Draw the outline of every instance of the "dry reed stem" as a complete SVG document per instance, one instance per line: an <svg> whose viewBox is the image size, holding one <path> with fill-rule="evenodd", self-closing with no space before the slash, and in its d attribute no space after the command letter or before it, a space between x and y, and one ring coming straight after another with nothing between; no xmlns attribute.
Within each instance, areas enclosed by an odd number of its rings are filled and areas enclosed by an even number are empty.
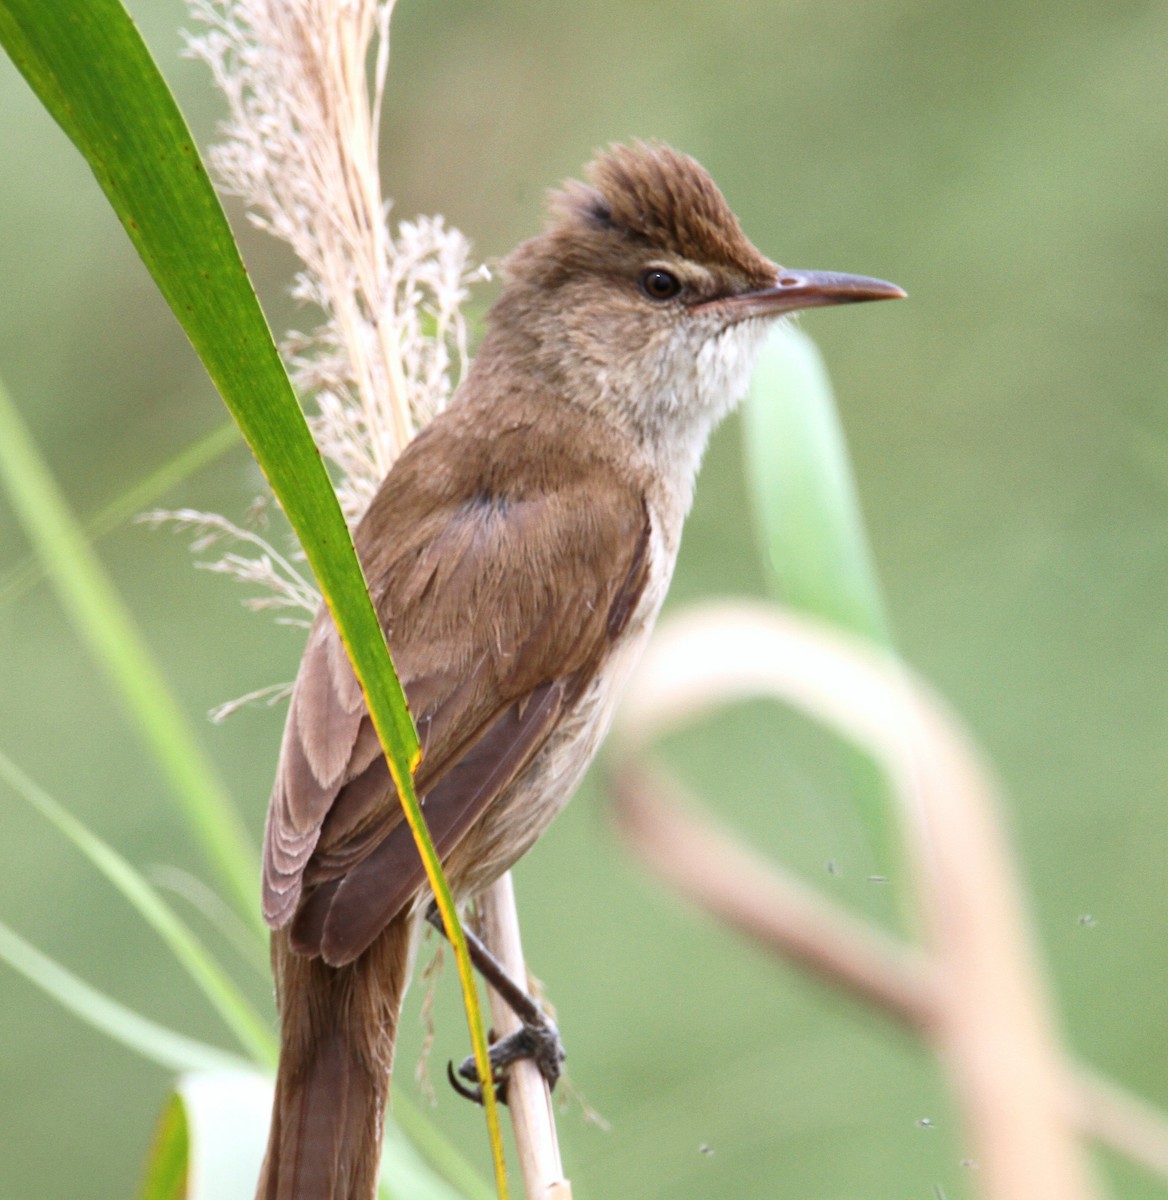
<svg viewBox="0 0 1168 1200"><path fill-rule="evenodd" d="M862 643L817 623L761 604L729 603L705 606L662 625L629 688L617 721L615 743L626 762L669 728L713 706L762 694L781 699L833 728L871 754L883 768L901 800L922 921L936 975L936 1007L932 1024L934 1042L948 1069L964 1119L981 1194L989 1200L1092 1200L1100 1195L1068 1117L1064 1096L1067 1068L1057 1044L1053 1018L1036 963L1021 895L996 817L993 789L958 721L902 665Z"/></svg>
<svg viewBox="0 0 1168 1200"><path fill-rule="evenodd" d="M551 1093L538 1067L530 1060L520 1060L509 1068L507 1097L520 1164L528 1200L571 1200L571 1184L565 1179L558 1144ZM507 872L479 898L478 907L484 939L512 979L524 986L528 977L521 944L518 916L511 873ZM519 1029L522 1025L509 1005L492 989L488 988L493 1022L497 1037L502 1038Z"/></svg>

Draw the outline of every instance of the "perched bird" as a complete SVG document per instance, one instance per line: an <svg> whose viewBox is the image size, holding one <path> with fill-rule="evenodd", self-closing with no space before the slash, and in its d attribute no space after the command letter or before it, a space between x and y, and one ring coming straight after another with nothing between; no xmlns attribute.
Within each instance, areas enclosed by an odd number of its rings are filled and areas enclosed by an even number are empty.
<svg viewBox="0 0 1168 1200"><path fill-rule="evenodd" d="M807 307L903 296L901 289L872 278L782 269L755 249L711 178L696 161L662 144L639 143L598 155L586 177L552 194L547 228L509 255L481 349L450 405L404 449L355 531L355 544L424 748L415 786L455 897L464 901L493 882L531 846L570 797L606 732L621 686L653 626L669 584L701 457L711 431L741 398L768 327L785 313ZM258 1192L260 1200L372 1200L399 1013L421 920L430 901L426 878L354 674L328 611L322 609L311 630L291 701L265 832L263 890L281 1023L281 1050L270 1139Z"/></svg>

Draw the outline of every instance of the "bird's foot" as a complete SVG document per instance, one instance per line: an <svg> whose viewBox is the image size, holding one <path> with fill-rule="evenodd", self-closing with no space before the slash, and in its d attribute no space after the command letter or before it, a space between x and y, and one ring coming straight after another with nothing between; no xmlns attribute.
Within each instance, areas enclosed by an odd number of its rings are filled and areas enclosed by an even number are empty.
<svg viewBox="0 0 1168 1200"><path fill-rule="evenodd" d="M537 1002L509 977L502 965L474 933L464 928L464 934L471 960L480 973L503 999L522 1023L521 1028L504 1038L492 1041L489 1051L492 1076L499 1098L506 1102L508 1068L519 1059L534 1060L551 1091L559 1078L566 1053L556 1025L542 1010ZM473 1057L469 1057L455 1070L452 1063L448 1063L448 1080L458 1093L477 1103L482 1104L481 1080ZM431 905L427 915L428 921L444 934L444 927L435 905Z"/></svg>
<svg viewBox="0 0 1168 1200"><path fill-rule="evenodd" d="M554 1089L561 1074L566 1052L555 1024L542 1014L539 1022L525 1023L513 1033L492 1043L489 1050L489 1057L496 1094L501 1102L506 1103L510 1068L517 1061L527 1059L534 1061L550 1090ZM481 1105L483 1098L480 1076L473 1056L469 1056L455 1071L452 1063L448 1063L447 1074L452 1087L462 1096Z"/></svg>

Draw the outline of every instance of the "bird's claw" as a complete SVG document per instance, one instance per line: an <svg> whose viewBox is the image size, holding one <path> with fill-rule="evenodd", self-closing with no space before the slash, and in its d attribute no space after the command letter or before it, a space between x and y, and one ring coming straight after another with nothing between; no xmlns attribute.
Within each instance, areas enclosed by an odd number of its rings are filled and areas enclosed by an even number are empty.
<svg viewBox="0 0 1168 1200"><path fill-rule="evenodd" d="M553 1090L561 1074L566 1053L555 1024L545 1018L542 1024L525 1024L517 1031L491 1044L489 1054L492 1076L498 1100L507 1104L507 1089L510 1066L518 1060L531 1059L539 1069L549 1088ZM452 1087L462 1096L480 1105L483 1101L481 1082L474 1056L470 1056L461 1063L456 1073L452 1063L448 1063L447 1074Z"/></svg>
<svg viewBox="0 0 1168 1200"><path fill-rule="evenodd" d="M456 1073L452 1060L448 1060L447 1067L447 1077L451 1087L462 1097L480 1106L484 1103L482 1086L477 1083L473 1086L469 1086L461 1081ZM506 1091L503 1079L496 1077L494 1081L496 1094L496 1098L506 1104ZM478 1079L477 1071L473 1071L471 1077L476 1080ZM465 1061L459 1069L460 1073L466 1066Z"/></svg>

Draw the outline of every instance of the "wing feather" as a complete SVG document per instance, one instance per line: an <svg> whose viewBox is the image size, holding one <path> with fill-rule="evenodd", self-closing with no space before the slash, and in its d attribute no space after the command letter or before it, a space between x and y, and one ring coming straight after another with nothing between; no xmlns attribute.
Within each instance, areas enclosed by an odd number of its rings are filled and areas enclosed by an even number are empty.
<svg viewBox="0 0 1168 1200"><path fill-rule="evenodd" d="M610 463L588 461L567 424L550 453L522 422L491 434L475 412L449 410L409 445L380 490L354 537L421 739L424 754L415 781L432 836L444 858L539 750L563 713L601 666L638 602L647 578L650 519L642 490ZM426 883L421 865L345 650L327 611L313 625L294 691L265 833L264 913L274 928L292 922L293 945L333 963L350 961Z"/></svg>
<svg viewBox="0 0 1168 1200"><path fill-rule="evenodd" d="M402 820L352 869L339 878L339 887L316 891L304 902L292 926L292 946L303 953L318 953L333 966L345 965L364 951L393 916L409 902L424 878L413 835ZM512 780L553 727L564 700L565 684L560 681L540 687L523 707L514 703L494 720L472 746L425 796L423 808L428 828L440 858L445 858L489 803Z"/></svg>

